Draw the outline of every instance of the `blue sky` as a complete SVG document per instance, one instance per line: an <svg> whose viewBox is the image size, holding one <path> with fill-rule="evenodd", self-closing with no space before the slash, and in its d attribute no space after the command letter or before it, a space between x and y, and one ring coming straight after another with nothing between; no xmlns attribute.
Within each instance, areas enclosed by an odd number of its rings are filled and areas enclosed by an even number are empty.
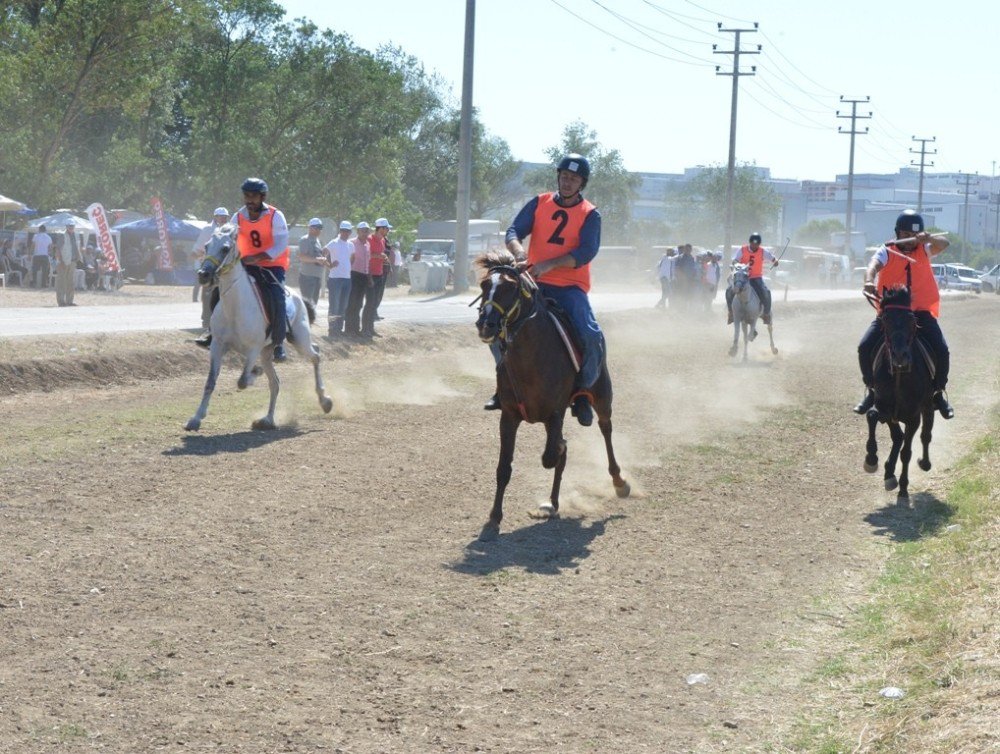
<svg viewBox="0 0 1000 754"><path fill-rule="evenodd" d="M619 149L629 170L679 173L684 167L727 163L732 77L716 75L715 65L731 71L732 55L712 54L712 43L720 50L733 50L733 34L718 33L716 25L746 29L759 22L759 32L742 34L741 47L762 52L741 58L741 70L756 64L757 74L740 78L736 159L771 168L777 178L829 180L848 170L849 152L849 120L836 118L851 111L838 97L872 99L857 112L874 116L857 124L870 133L856 137L855 172L895 172L916 159L920 144L910 137L936 138L930 171L1000 172L1000 95L995 81L1000 67L995 45L1000 23L1000 2L961 0L945 4L919 0L840 0L836 3L805 0L477 0L474 102L488 131L507 140L516 158L540 162L570 121L581 120L596 131L602 146ZM307 17L320 26L348 34L358 46L373 50L386 43L400 46L449 83L457 104L461 89L465 0L283 0L289 18Z"/></svg>

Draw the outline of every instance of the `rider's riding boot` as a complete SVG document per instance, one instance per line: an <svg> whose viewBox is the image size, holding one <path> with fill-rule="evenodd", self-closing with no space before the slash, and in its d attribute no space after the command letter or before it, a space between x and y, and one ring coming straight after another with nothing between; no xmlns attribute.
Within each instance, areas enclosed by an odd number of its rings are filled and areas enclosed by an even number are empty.
<svg viewBox="0 0 1000 754"><path fill-rule="evenodd" d="M275 346L273 352L273 361L276 363L283 363L287 361L287 354L283 345L279 344L280 345Z"/></svg>
<svg viewBox="0 0 1000 754"><path fill-rule="evenodd" d="M209 348L211 344L212 340L212 334L210 330L206 330L202 335L195 339L195 344L201 347L205 348Z"/></svg>
<svg viewBox="0 0 1000 754"><path fill-rule="evenodd" d="M489 411L497 410L501 409L501 404L497 393L494 393L492 397L483 406L484 410Z"/></svg>
<svg viewBox="0 0 1000 754"><path fill-rule="evenodd" d="M771 312L766 312L761 315L762 322L766 325L770 325L772 323Z"/></svg>
<svg viewBox="0 0 1000 754"><path fill-rule="evenodd" d="M856 405L853 409L854 412L860 415L865 415L874 406L875 398L874 391L870 388L866 388L866 392L861 402Z"/></svg>
<svg viewBox="0 0 1000 754"><path fill-rule="evenodd" d="M728 309L727 310L727 324L733 324L734 320L733 313L731 308L730 308Z"/></svg>
<svg viewBox="0 0 1000 754"><path fill-rule="evenodd" d="M933 396L933 404L943 418L947 420L954 417L954 411L944 394L943 390L937 390Z"/></svg>
<svg viewBox="0 0 1000 754"><path fill-rule="evenodd" d="M571 411L572 415L576 417L582 426L590 426L593 422L593 412L588 397L584 394L577 395L572 404Z"/></svg>

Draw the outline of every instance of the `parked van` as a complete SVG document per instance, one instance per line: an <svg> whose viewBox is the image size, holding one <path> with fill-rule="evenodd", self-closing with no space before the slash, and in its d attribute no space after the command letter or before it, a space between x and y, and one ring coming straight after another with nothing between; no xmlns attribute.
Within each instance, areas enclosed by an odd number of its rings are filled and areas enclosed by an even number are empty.
<svg viewBox="0 0 1000 754"><path fill-rule="evenodd" d="M979 276L982 287L982 291L1000 294L1000 264L996 264L993 268Z"/></svg>

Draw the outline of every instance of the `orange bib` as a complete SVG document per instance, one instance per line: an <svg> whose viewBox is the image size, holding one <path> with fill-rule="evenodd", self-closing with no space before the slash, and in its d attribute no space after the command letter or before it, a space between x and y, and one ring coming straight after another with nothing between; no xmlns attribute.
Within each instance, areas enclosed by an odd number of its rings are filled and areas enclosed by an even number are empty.
<svg viewBox="0 0 1000 754"><path fill-rule="evenodd" d="M237 218L238 231L237 238L237 246L241 258L261 253L272 247L274 242L273 233L273 219L275 212L275 208L267 206L258 219L254 221L238 213ZM290 251L288 247L277 257L256 264L261 267L280 267L288 271L290 258Z"/></svg>
<svg viewBox="0 0 1000 754"><path fill-rule="evenodd" d="M763 277L764 250L763 246L758 246L756 253L750 249L748 245L744 245L740 251L739 263L745 264L749 264L749 278L758 278Z"/></svg>
<svg viewBox="0 0 1000 754"><path fill-rule="evenodd" d="M940 295L929 257L925 248L921 246L909 254L901 251L894 245L887 245L889 252L887 264L878 272L877 287L879 291L889 288L901 286L909 286L911 295L911 308L915 311L929 311L935 318L939 317L940 307ZM906 272L909 267L909 276Z"/></svg>
<svg viewBox="0 0 1000 754"><path fill-rule="evenodd" d="M533 221L527 258L529 263L533 264L567 254L579 246L581 229L586 218L596 207L585 199L571 207L561 207L555 201L555 192L539 195ZM577 286L587 293L590 289L590 263L576 268L563 267L554 269L539 277L539 282L557 286Z"/></svg>

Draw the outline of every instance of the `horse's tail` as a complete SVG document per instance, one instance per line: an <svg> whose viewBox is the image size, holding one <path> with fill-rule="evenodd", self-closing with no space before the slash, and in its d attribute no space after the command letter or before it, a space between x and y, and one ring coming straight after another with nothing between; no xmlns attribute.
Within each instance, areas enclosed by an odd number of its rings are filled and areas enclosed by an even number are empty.
<svg viewBox="0 0 1000 754"><path fill-rule="evenodd" d="M315 322L316 316L316 310L314 306L310 300L302 298L302 299L306 309L309 323L311 325Z"/></svg>

